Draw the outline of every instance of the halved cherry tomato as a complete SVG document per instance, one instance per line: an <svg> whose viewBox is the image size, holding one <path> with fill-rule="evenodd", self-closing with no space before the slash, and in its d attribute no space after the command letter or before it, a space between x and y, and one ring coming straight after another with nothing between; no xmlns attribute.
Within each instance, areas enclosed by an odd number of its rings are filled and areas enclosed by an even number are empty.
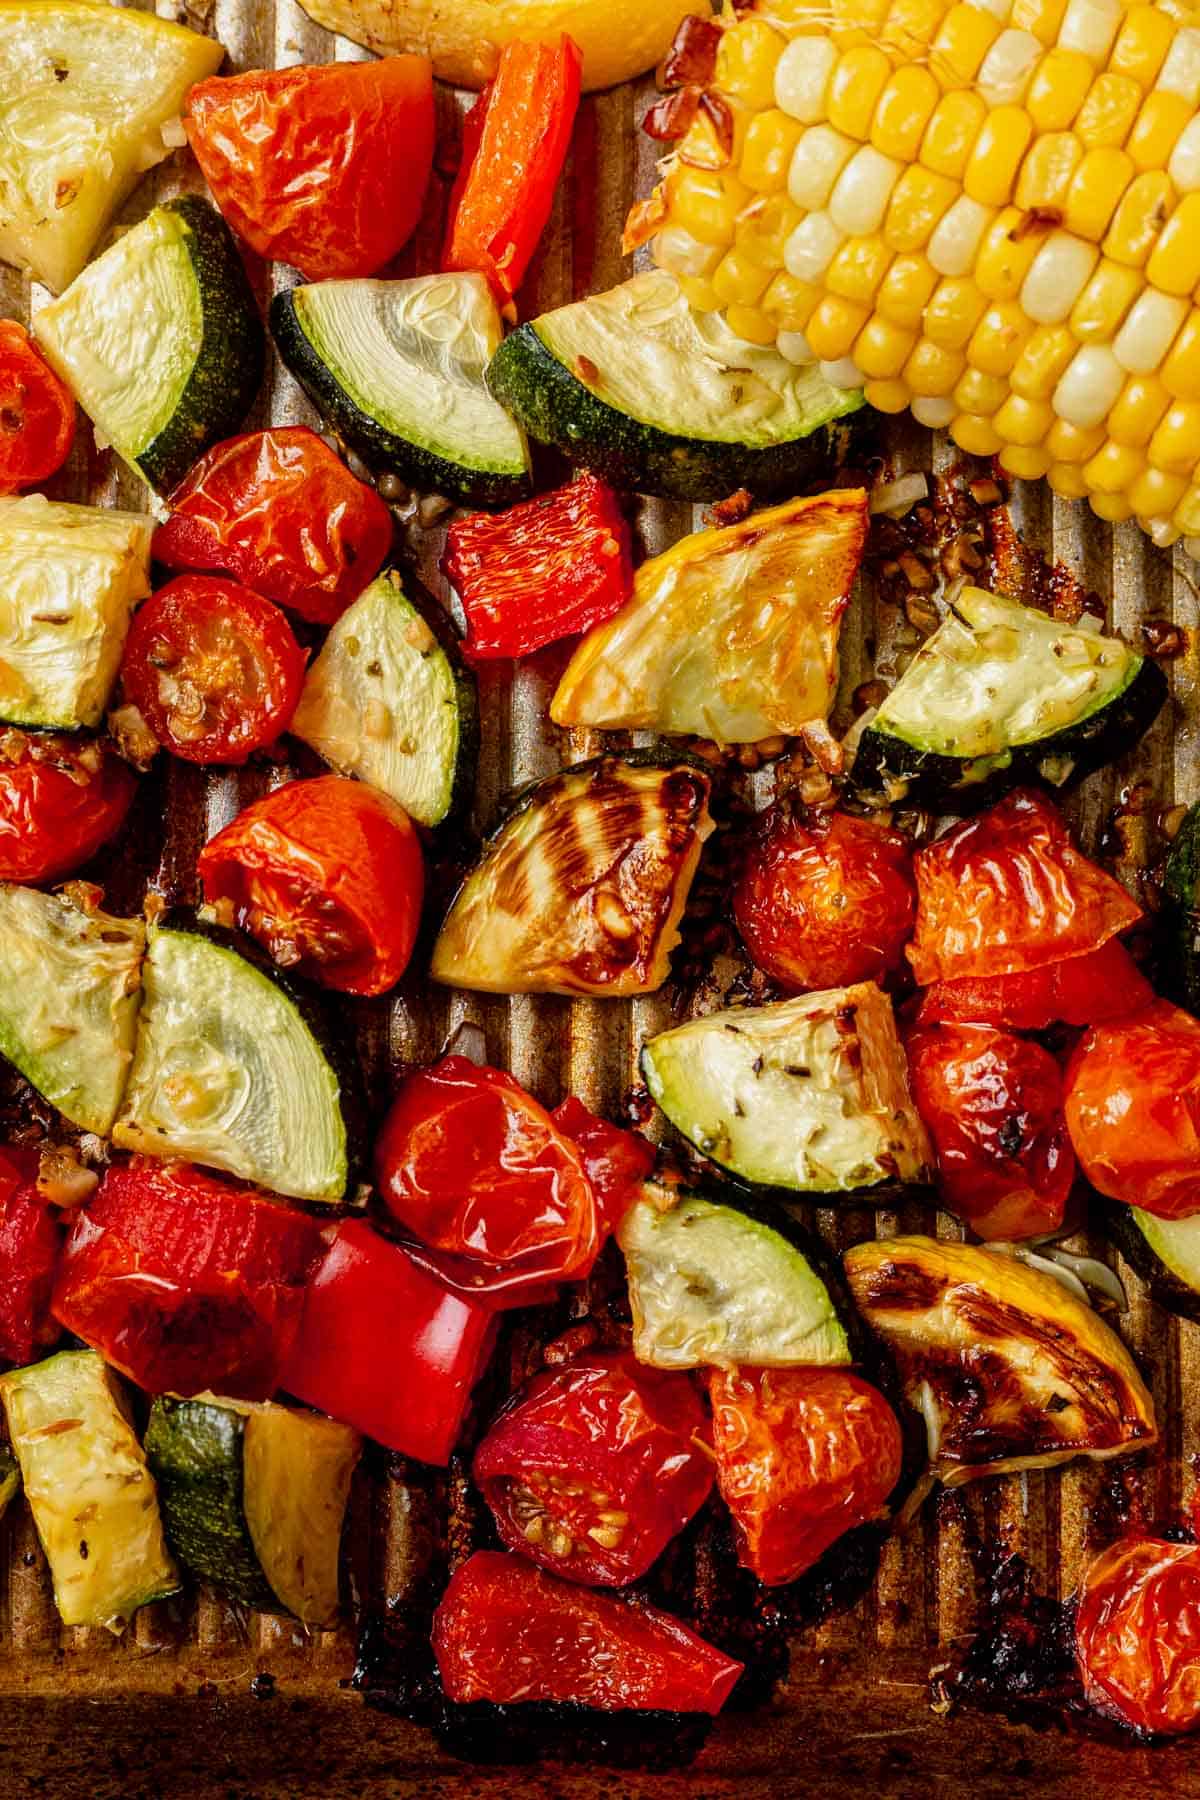
<svg viewBox="0 0 1200 1800"><path fill-rule="evenodd" d="M373 488L355 478L323 440L307 427L293 426L248 433L219 443L206 453L170 497L171 517L154 532L153 557L171 569L226 572L259 594L317 624L332 624L374 577L392 547L393 523L389 509Z"/></svg>
<svg viewBox="0 0 1200 1800"><path fill-rule="evenodd" d="M915 936L907 951L918 983L1019 973L1090 952L1139 921L1142 911L1115 880L1074 847L1060 813L1045 796L1033 790L1016 790L990 809L958 825L913 858L919 896Z"/></svg>
<svg viewBox="0 0 1200 1800"><path fill-rule="evenodd" d="M443 1690L454 1703L485 1701L502 1704L544 1700L575 1703L603 1710L664 1710L717 1714L731 1693L744 1667L693 1633L676 1618L654 1607L628 1604L611 1596L558 1580L519 1557L495 1551L478 1551L454 1573L435 1614L432 1639Z"/></svg>
<svg viewBox="0 0 1200 1800"><path fill-rule="evenodd" d="M1124 1019L1091 1028L1079 1042L1066 1071L1066 1120L1073 1146L1088 1180L1102 1193L1165 1218L1181 1218L1200 1212L1200 1021L1162 999Z"/></svg>
<svg viewBox="0 0 1200 1800"><path fill-rule="evenodd" d="M310 280L370 276L396 255L413 232L420 216L432 164L434 117L431 63L421 55L391 55L363 62L340 62L209 78L190 88L183 127L218 206L234 230L261 256L291 264Z"/></svg>
<svg viewBox="0 0 1200 1800"><path fill-rule="evenodd" d="M708 1421L699 1397L687 1376L642 1367L628 1352L586 1352L567 1366L538 1374L497 1419L476 1451L473 1474L494 1516L502 1542L560 1576L589 1585L621 1585L642 1576L703 1503L712 1487L712 1464L707 1449Z"/></svg>
<svg viewBox="0 0 1200 1800"><path fill-rule="evenodd" d="M495 515L476 512L450 524L442 569L461 599L469 630L463 651L474 660L523 656L561 638L582 632L612 617L629 598L633 583L629 527L614 493L595 476L584 472L566 486Z"/></svg>
<svg viewBox="0 0 1200 1800"><path fill-rule="evenodd" d="M1091 1705L1141 1732L1182 1733L1200 1725L1200 1545L1134 1537L1119 1540L1091 1561L1081 1584L1076 1621L1076 1655L1086 1697Z"/></svg>
<svg viewBox="0 0 1200 1800"><path fill-rule="evenodd" d="M267 1399L279 1385L279 1373L300 1324L304 1283L324 1253L321 1222L254 1191L222 1180L189 1165L138 1160L109 1168L93 1200L80 1210L69 1237L53 1292L53 1316L148 1392L190 1394L207 1389L241 1398Z"/></svg>
<svg viewBox="0 0 1200 1800"><path fill-rule="evenodd" d="M1080 1027L1121 1016L1151 1002L1153 989L1119 938L1110 938L1100 949L1015 974L936 982L924 992L916 1017L919 1024L950 1020L1005 1026L1014 1031L1040 1031L1057 1022Z"/></svg>
<svg viewBox="0 0 1200 1800"><path fill-rule="evenodd" d="M1062 1074L1053 1056L1038 1044L993 1026L946 1022L917 1028L906 1042L913 1096L936 1151L939 1187L944 1203L983 1238L1020 1239L1055 1230L1061 1223L1076 1169L1065 1120Z"/></svg>
<svg viewBox="0 0 1200 1800"><path fill-rule="evenodd" d="M23 882L45 881L76 870L121 828L138 785L130 768L101 741L56 734L28 733L8 728L0 732L0 879Z"/></svg>
<svg viewBox="0 0 1200 1800"><path fill-rule="evenodd" d="M904 836L873 822L846 814L809 812L779 800L761 816L745 867L734 890L733 907L738 929L754 962L775 980L793 989L820 989L880 978L896 967L913 928L915 897L910 848Z"/></svg>
<svg viewBox="0 0 1200 1800"><path fill-rule="evenodd" d="M478 270L487 276L501 306L510 306L547 222L570 141L579 98L582 55L572 39L564 34L556 44L513 42L502 48L495 78L483 92L463 124L463 163L449 202L447 231L441 266L446 270Z"/></svg>
<svg viewBox="0 0 1200 1800"><path fill-rule="evenodd" d="M76 408L73 395L44 360L28 333L15 320L0 320L0 492L7 492L40 483L58 471L71 451L76 427Z"/></svg>
<svg viewBox="0 0 1200 1800"><path fill-rule="evenodd" d="M299 700L306 659L281 610L234 581L201 574L177 577L152 595L135 616L124 648L122 678L127 698L137 707L157 741L182 759L203 764L244 762L253 752L273 742L287 726Z"/></svg>
<svg viewBox="0 0 1200 1800"><path fill-rule="evenodd" d="M556 1127L576 1144L594 1192L603 1237L614 1231L628 1209L639 1196L641 1185L653 1169L656 1158L655 1148L640 1132L618 1127L592 1113L576 1096L568 1096L550 1115Z"/></svg>
<svg viewBox="0 0 1200 1800"><path fill-rule="evenodd" d="M0 1152L0 1358L19 1366L32 1362L36 1352L56 1342L61 1329L49 1312L54 1275L62 1243L62 1229L36 1189L38 1153L15 1148Z"/></svg>
<svg viewBox="0 0 1200 1800"><path fill-rule="evenodd" d="M847 1531L877 1516L900 1476L902 1457L901 1426L883 1395L866 1381L844 1370L741 1368L709 1372L718 1488L735 1521L739 1559L766 1586L793 1582Z"/></svg>
<svg viewBox="0 0 1200 1800"><path fill-rule="evenodd" d="M555 1126L548 1112L507 1073L452 1055L408 1078L394 1100L376 1146L376 1182L391 1213L417 1240L408 1246L413 1257L456 1289L498 1305L526 1305L532 1293L544 1299L548 1285L581 1278L590 1270L603 1243L596 1200L579 1148Z"/></svg>
<svg viewBox="0 0 1200 1800"><path fill-rule="evenodd" d="M281 967L293 967L331 988L352 994L375 995L391 989L407 967L419 923L424 879L421 845L405 811L393 800L350 779L331 775L287 783L245 809L204 847L197 866L208 902L231 905L236 923L256 939Z"/></svg>

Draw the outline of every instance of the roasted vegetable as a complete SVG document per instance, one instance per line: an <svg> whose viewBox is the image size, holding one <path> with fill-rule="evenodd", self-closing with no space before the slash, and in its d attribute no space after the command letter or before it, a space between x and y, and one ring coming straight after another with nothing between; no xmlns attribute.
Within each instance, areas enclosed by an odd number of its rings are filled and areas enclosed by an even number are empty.
<svg viewBox="0 0 1200 1800"><path fill-rule="evenodd" d="M1087 1699L1095 1709L1142 1733L1175 1734L1194 1730L1200 1721L1200 1700L1195 1677L1200 1648L1200 1546L1129 1533L1095 1557L1086 1569L1079 1590L1075 1632L1077 1664Z"/></svg>
<svg viewBox="0 0 1200 1800"><path fill-rule="evenodd" d="M1160 982L1167 997L1194 1014L1200 1014L1200 802L1190 807L1171 845L1162 885L1162 904L1157 920L1160 950Z"/></svg>
<svg viewBox="0 0 1200 1800"><path fill-rule="evenodd" d="M119 832L129 810L139 783L129 765L116 754L108 740L5 728L0 736L0 878L9 882L41 882L73 873Z"/></svg>
<svg viewBox="0 0 1200 1800"><path fill-rule="evenodd" d="M1200 1213L1181 1218L1167 1219L1119 1202L1104 1202L1101 1215L1107 1236L1138 1274L1146 1282L1155 1300L1167 1310L1200 1324Z"/></svg>
<svg viewBox="0 0 1200 1800"><path fill-rule="evenodd" d="M1066 1121L1083 1173L1102 1194L1165 1219L1183 1219L1200 1212L1200 1023L1189 1012L1157 999L1133 1015L1091 1027L1077 1043L1066 1072Z"/></svg>
<svg viewBox="0 0 1200 1800"><path fill-rule="evenodd" d="M0 492L30 488L52 477L63 467L75 440L77 409L73 395L50 368L23 326L13 319L0 319L0 416L4 428L0 435Z"/></svg>

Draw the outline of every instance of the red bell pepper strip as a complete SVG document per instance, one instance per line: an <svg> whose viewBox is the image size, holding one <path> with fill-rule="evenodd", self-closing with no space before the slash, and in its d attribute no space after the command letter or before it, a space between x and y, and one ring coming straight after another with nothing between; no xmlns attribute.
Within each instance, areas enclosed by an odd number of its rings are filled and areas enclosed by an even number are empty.
<svg viewBox="0 0 1200 1800"><path fill-rule="evenodd" d="M582 54L572 39L564 34L556 45L516 42L503 47L495 78L479 98L463 125L463 162L450 201L442 270L478 270L487 277L502 308L510 306L548 219L561 170L567 154L580 93Z"/></svg>
<svg viewBox="0 0 1200 1800"><path fill-rule="evenodd" d="M63 1233L49 1206L39 1197L36 1186L38 1153L15 1148L0 1153L0 1359L22 1366L34 1359L35 1352L54 1343L60 1334L58 1324L50 1315L51 1291Z"/></svg>
<svg viewBox="0 0 1200 1800"><path fill-rule="evenodd" d="M475 661L526 655L561 638L581 633L613 616L629 598L633 582L629 526L612 491L594 475L584 473L566 486L498 514L474 513L450 525L442 570L459 595L469 628L463 651Z"/></svg>
<svg viewBox="0 0 1200 1800"><path fill-rule="evenodd" d="M1136 1011L1154 1000L1153 989L1120 940L1114 937L1097 949L1060 962L1012 974L936 982L924 993L915 1020L920 1025L948 1020L1003 1026L1015 1031L1040 1031L1057 1022L1079 1027L1099 1023Z"/></svg>

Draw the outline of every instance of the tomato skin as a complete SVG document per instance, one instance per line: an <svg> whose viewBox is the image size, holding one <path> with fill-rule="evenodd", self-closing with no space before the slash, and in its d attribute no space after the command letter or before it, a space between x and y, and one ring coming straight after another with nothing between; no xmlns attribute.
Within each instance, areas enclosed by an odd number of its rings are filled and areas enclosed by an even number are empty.
<svg viewBox="0 0 1200 1800"><path fill-rule="evenodd" d="M1074 1148L1086 1177L1101 1193L1165 1218L1182 1218L1200 1211L1200 1021L1166 1001L1159 1000L1124 1019L1093 1027L1079 1041L1066 1071L1066 1120Z"/></svg>
<svg viewBox="0 0 1200 1800"><path fill-rule="evenodd" d="M469 630L462 650L473 661L524 656L558 639L580 633L612 617L631 595L633 583L629 527L613 491L595 476L584 472L564 487L495 514L474 513L450 524L442 569L461 599Z"/></svg>
<svg viewBox="0 0 1200 1800"><path fill-rule="evenodd" d="M1200 1725L1200 1545L1127 1536L1092 1560L1081 1583L1076 1621L1076 1654L1086 1696L1091 1706L1143 1732L1178 1734Z"/></svg>
<svg viewBox="0 0 1200 1800"><path fill-rule="evenodd" d="M322 1225L311 1217L186 1164L136 1160L109 1168L94 1198L76 1215L59 1269L52 1301L55 1318L148 1392L191 1394L207 1389L240 1398L266 1399L276 1390L281 1366L299 1327L305 1280L323 1255Z"/></svg>
<svg viewBox="0 0 1200 1800"><path fill-rule="evenodd" d="M697 1636L673 1616L653 1607L631 1606L614 1597L559 1580L517 1556L486 1550L477 1552L455 1571L433 1618L433 1645L444 1692L451 1701L507 1703L543 1700L573 1702L607 1711L656 1709L717 1714L731 1693L744 1667Z"/></svg>
<svg viewBox="0 0 1200 1800"><path fill-rule="evenodd" d="M1014 974L936 982L924 992L916 1017L918 1025L948 1020L1003 1026L1015 1031L1040 1031L1057 1022L1080 1027L1118 1017L1152 1002L1155 993L1120 940L1112 937L1097 950Z"/></svg>
<svg viewBox="0 0 1200 1800"><path fill-rule="evenodd" d="M935 1148L939 1190L944 1203L985 1239L1021 1239L1059 1228L1075 1174L1075 1160L1066 1128L1062 1074L1053 1056L1040 1045L994 1026L945 1022L917 1028L906 1041L912 1095Z"/></svg>
<svg viewBox="0 0 1200 1800"><path fill-rule="evenodd" d="M347 62L211 77L190 88L183 126L214 198L229 224L260 256L292 264L309 280L370 276L397 254L417 225L430 175L434 143L432 64L422 55L396 55L366 62Z"/></svg>
<svg viewBox="0 0 1200 1800"><path fill-rule="evenodd" d="M734 889L733 906L737 927L755 964L776 981L793 990L820 989L882 978L898 965L916 913L910 849L904 836L870 821L839 813L806 813L778 800L761 816L746 865Z"/></svg>
<svg viewBox="0 0 1200 1800"><path fill-rule="evenodd" d="M657 1156L654 1146L639 1132L614 1125L592 1113L576 1096L568 1096L550 1115L556 1127L576 1144L594 1192L602 1236L611 1234L640 1193L641 1186L652 1170Z"/></svg>
<svg viewBox="0 0 1200 1800"><path fill-rule="evenodd" d="M645 1368L626 1352L589 1352L564 1367L539 1373L496 1419L476 1452L473 1471L505 1545L558 1575L585 1585L623 1585L643 1575L706 1500L713 1484L712 1462L694 1440L708 1437L707 1417L688 1377Z"/></svg>
<svg viewBox="0 0 1200 1800"><path fill-rule="evenodd" d="M389 509L373 488L358 480L314 431L299 425L248 433L225 440L206 453L170 497L171 516L153 535L153 558L171 569L225 572L262 596L317 624L332 624L375 576L393 545L393 522Z"/></svg>
<svg viewBox="0 0 1200 1800"><path fill-rule="evenodd" d="M1034 790L1018 788L990 809L964 821L914 856L918 895L916 933L907 951L917 984L1020 973L1093 951L1140 920L1142 912L1118 883L1073 846L1061 815L1047 798Z"/></svg>
<svg viewBox="0 0 1200 1800"><path fill-rule="evenodd" d="M208 902L230 901L239 927L249 932L280 963L341 992L375 996L393 987L408 964L420 920L424 875L420 841L405 811L388 797L347 778L331 775L287 783L245 809L204 847L197 864Z"/></svg>
<svg viewBox="0 0 1200 1800"><path fill-rule="evenodd" d="M11 729L0 732L0 879L35 883L70 873L89 860L122 826L136 792L137 782L132 770L100 740L78 741L68 735L24 733Z"/></svg>
<svg viewBox="0 0 1200 1800"><path fill-rule="evenodd" d="M39 1154L14 1148L0 1151L0 1358L19 1367L30 1363L38 1351L54 1344L61 1332L50 1312L52 1286L63 1239L62 1229L50 1209L37 1193L36 1182Z"/></svg>
<svg viewBox="0 0 1200 1800"><path fill-rule="evenodd" d="M135 615L126 643L122 663L123 688L161 745L182 759L202 764L245 762L253 752L273 742L286 729L299 701L306 659L283 613L273 604L232 580L206 575L184 575L159 588Z"/></svg>
<svg viewBox="0 0 1200 1800"><path fill-rule="evenodd" d="M72 449L76 427L76 406L72 393L47 364L29 334L18 322L6 318L0 321L0 493L7 493L45 481L60 469Z"/></svg>
<svg viewBox="0 0 1200 1800"><path fill-rule="evenodd" d="M900 1424L881 1392L846 1370L811 1368L779 1369L740 1368L708 1371L718 1488L735 1521L739 1561L767 1586L788 1584L813 1565L834 1541L879 1514L900 1475L903 1449Z"/></svg>

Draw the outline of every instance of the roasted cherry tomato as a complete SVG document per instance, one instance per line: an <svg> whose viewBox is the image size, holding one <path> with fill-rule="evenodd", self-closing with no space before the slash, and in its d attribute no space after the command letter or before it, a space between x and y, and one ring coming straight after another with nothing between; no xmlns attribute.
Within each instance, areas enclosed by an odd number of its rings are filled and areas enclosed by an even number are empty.
<svg viewBox="0 0 1200 1800"><path fill-rule="evenodd" d="M0 493L23 488L46 480L62 466L71 450L76 428L75 398L45 361L27 332L15 320L0 320Z"/></svg>
<svg viewBox="0 0 1200 1800"><path fill-rule="evenodd" d="M1019 973L1093 951L1140 920L1141 910L1117 882L1073 846L1061 815L1045 796L1032 790L1016 790L989 810L958 825L914 857L918 894L916 933L907 952L918 984Z"/></svg>
<svg viewBox="0 0 1200 1800"><path fill-rule="evenodd" d="M127 698L137 707L157 741L182 759L203 764L244 762L253 752L273 742L287 726L299 700L306 659L281 610L234 581L201 574L177 577L155 593L135 615L125 647L121 674Z"/></svg>
<svg viewBox="0 0 1200 1800"><path fill-rule="evenodd" d="M1014 1031L1040 1031L1057 1022L1079 1027L1121 1016L1148 1004L1155 995L1123 943L1112 937L1099 949L1020 973L933 983L924 993L916 1018L919 1024L950 1020L1006 1026Z"/></svg>
<svg viewBox="0 0 1200 1800"><path fill-rule="evenodd" d="M592 1113L576 1096L568 1096L550 1115L556 1127L576 1144L594 1192L603 1236L614 1231L631 1204L639 1197L641 1185L653 1169L656 1158L654 1146L639 1132L616 1126Z"/></svg>
<svg viewBox="0 0 1200 1800"><path fill-rule="evenodd" d="M18 1366L31 1362L38 1351L56 1342L61 1330L50 1311L52 1286L62 1242L62 1230L36 1187L38 1154L20 1149L0 1151L0 1358Z"/></svg>
<svg viewBox="0 0 1200 1800"><path fill-rule="evenodd" d="M474 1475L495 1518L502 1542L553 1572L586 1585L622 1585L643 1575L708 1497L713 1480L706 1413L688 1377L643 1367L627 1352L587 1352L566 1366L539 1374L497 1419L475 1453Z"/></svg>
<svg viewBox="0 0 1200 1800"><path fill-rule="evenodd" d="M1061 1223L1076 1167L1065 1122L1062 1074L1053 1056L1040 1045L994 1026L940 1022L916 1029L906 1044L914 1100L935 1147L940 1192L946 1205L984 1238L1019 1239L1056 1230Z"/></svg>
<svg viewBox="0 0 1200 1800"><path fill-rule="evenodd" d="M914 925L915 894L909 845L903 836L878 824L846 814L805 812L782 800L763 813L742 874L734 890L733 907L738 929L754 962L773 979L792 989L821 989L881 978L896 966Z"/></svg>
<svg viewBox="0 0 1200 1800"><path fill-rule="evenodd" d="M280 1385L289 1393L355 1427L388 1448L429 1463L445 1465L458 1438L472 1388L482 1372L494 1335L493 1315L447 1288L360 1219L340 1223L328 1252L308 1286L300 1329L282 1371Z"/></svg>
<svg viewBox="0 0 1200 1800"><path fill-rule="evenodd" d="M486 1296L493 1305L529 1304L531 1293L544 1298L548 1285L584 1277L603 1243L596 1199L578 1147L556 1127L546 1110L508 1074L452 1055L407 1079L386 1117L376 1148L376 1182L390 1210L415 1239L410 1252L459 1291Z"/></svg>
<svg viewBox="0 0 1200 1800"><path fill-rule="evenodd" d="M740 1561L768 1586L793 1582L847 1531L879 1515L901 1472L902 1440L898 1421L881 1392L846 1370L812 1368L776 1369L742 1368L709 1372L718 1488L735 1521Z"/></svg>
<svg viewBox="0 0 1200 1800"><path fill-rule="evenodd" d="M54 1317L147 1391L189 1395L204 1390L251 1399L268 1398L279 1384L279 1373L300 1324L304 1283L324 1253L320 1221L188 1165L139 1159L109 1169L94 1199L79 1212L71 1231L53 1292Z"/></svg>
<svg viewBox="0 0 1200 1800"><path fill-rule="evenodd" d="M317 624L332 624L374 577L391 549L394 527L389 509L373 488L355 478L323 440L307 427L296 426L246 433L213 446L170 497L171 517L154 532L153 556L171 569L226 572L262 596Z"/></svg>
<svg viewBox="0 0 1200 1800"><path fill-rule="evenodd" d="M1200 1211L1200 1023L1187 1012L1160 1000L1129 1017L1091 1028L1079 1042L1066 1071L1066 1120L1073 1146L1088 1180L1102 1193L1165 1218L1181 1218Z"/></svg>
<svg viewBox="0 0 1200 1800"><path fill-rule="evenodd" d="M46 881L76 870L121 828L135 793L136 779L131 770L102 741L55 734L28 733L9 728L0 732L0 879L23 882Z"/></svg>
<svg viewBox="0 0 1200 1800"><path fill-rule="evenodd" d="M421 55L391 55L363 62L340 62L209 78L191 87L183 126L215 200L231 226L260 256L292 264L309 280L369 276L386 264L410 237L420 216L432 164L434 117L431 63Z"/></svg>
<svg viewBox="0 0 1200 1800"><path fill-rule="evenodd" d="M424 880L421 845L405 811L391 799L352 780L332 775L288 783L246 808L202 850L198 866L207 901L231 906L236 924L255 938L281 967L292 967L334 989L363 996L383 993L393 986L407 967L419 922Z"/></svg>
<svg viewBox="0 0 1200 1800"><path fill-rule="evenodd" d="M1182 1733L1200 1725L1200 1545L1131 1537L1120 1540L1091 1561L1081 1584L1076 1621L1076 1657L1089 1704L1140 1731L1156 1733Z"/></svg>
<svg viewBox="0 0 1200 1800"><path fill-rule="evenodd" d="M443 571L459 595L469 628L463 651L475 660L526 655L560 638L580 633L610 618L628 600L633 584L629 528L614 493L595 476L584 472L565 487L496 514L473 513L449 525Z"/></svg>
<svg viewBox="0 0 1200 1800"><path fill-rule="evenodd" d="M663 1710L717 1714L731 1693L744 1667L699 1637L670 1614L560 1581L519 1557L492 1551L478 1551L454 1573L434 1617L432 1640L443 1690L453 1702L487 1701L502 1704L536 1701L572 1702L602 1710Z"/></svg>

